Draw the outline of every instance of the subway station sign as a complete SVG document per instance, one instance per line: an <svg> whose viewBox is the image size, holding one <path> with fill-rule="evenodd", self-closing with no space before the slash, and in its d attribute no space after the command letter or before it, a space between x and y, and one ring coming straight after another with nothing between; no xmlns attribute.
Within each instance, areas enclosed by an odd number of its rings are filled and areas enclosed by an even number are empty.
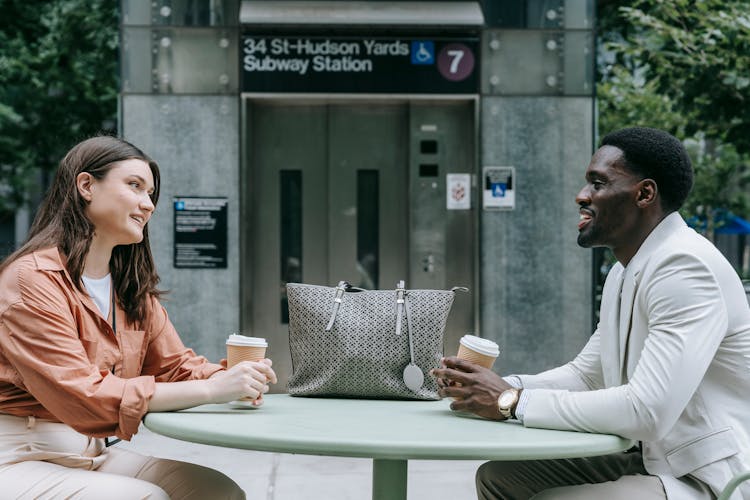
<svg viewBox="0 0 750 500"><path fill-rule="evenodd" d="M244 92L357 93L406 93L473 94L478 92L479 43L477 38L358 37L284 36L244 34L242 42L242 87Z"/></svg>

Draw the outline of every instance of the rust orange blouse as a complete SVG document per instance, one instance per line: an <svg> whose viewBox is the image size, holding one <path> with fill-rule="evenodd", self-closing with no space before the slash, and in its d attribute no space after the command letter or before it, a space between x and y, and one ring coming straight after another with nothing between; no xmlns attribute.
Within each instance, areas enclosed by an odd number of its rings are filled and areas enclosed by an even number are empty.
<svg viewBox="0 0 750 500"><path fill-rule="evenodd" d="M75 288L57 249L50 248L22 256L0 274L0 413L18 416L32 416L63 422L83 434L94 437L116 436L128 440L136 432L155 389L155 383L207 378L222 368L184 346L163 308L155 297L151 300L146 320L141 330L128 323L124 310L118 307L116 313L116 336L109 322L101 314L91 298Z"/></svg>

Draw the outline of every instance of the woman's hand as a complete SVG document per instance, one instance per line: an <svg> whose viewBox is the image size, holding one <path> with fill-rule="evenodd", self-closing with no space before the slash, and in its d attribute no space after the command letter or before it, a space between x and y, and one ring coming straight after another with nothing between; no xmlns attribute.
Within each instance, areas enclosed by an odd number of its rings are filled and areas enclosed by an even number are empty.
<svg viewBox="0 0 750 500"><path fill-rule="evenodd" d="M216 372L206 381L209 385L211 403L223 403L244 398L256 400L259 405L262 400L262 395L269 390L268 383L277 383L277 377L272 368L272 362L269 358L257 362L243 361L224 371Z"/></svg>
<svg viewBox="0 0 750 500"><path fill-rule="evenodd" d="M272 363L268 358L257 362L241 362L229 369L216 372L209 379L157 383L155 391L148 404L148 411L172 411L210 403L223 403L247 397L253 399L256 405L262 404L262 394L268 391L268 384L277 382L276 374L271 367Z"/></svg>

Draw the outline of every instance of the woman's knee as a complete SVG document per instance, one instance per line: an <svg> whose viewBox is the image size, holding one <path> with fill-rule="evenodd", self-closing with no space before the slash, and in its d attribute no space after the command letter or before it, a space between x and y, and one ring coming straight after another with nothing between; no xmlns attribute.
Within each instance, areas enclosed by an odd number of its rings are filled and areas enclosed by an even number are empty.
<svg viewBox="0 0 750 500"><path fill-rule="evenodd" d="M136 477L152 482L165 490L171 498L180 499L195 499L210 498L234 500L245 500L245 493L236 482L224 474L214 469L191 463L165 459L154 458Z"/></svg>
<svg viewBox="0 0 750 500"><path fill-rule="evenodd" d="M91 495L87 495L83 498L99 499L100 498L107 498L111 500L126 500L137 499L160 500L171 500L167 492L157 485L149 482L131 478L112 477L112 475L108 475L107 481L102 490L91 491ZM123 483L123 479L128 479L124 482Z"/></svg>
<svg viewBox="0 0 750 500"><path fill-rule="evenodd" d="M198 466L205 470L205 481L204 485L208 485L208 488L203 489L204 493L195 496L196 499L203 498L212 498L232 500L245 500L246 496L244 491L236 482L226 475L219 471L206 467Z"/></svg>

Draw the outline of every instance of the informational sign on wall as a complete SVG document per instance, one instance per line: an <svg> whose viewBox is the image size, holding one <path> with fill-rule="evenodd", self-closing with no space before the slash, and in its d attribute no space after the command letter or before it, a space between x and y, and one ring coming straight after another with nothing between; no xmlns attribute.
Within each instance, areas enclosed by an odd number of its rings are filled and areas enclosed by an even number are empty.
<svg viewBox="0 0 750 500"><path fill-rule="evenodd" d="M447 210L467 210L471 209L471 174L447 174L446 190L447 206Z"/></svg>
<svg viewBox="0 0 750 500"><path fill-rule="evenodd" d="M227 268L227 197L174 197L174 259L173 263L175 268Z"/></svg>
<svg viewBox="0 0 750 500"><path fill-rule="evenodd" d="M512 210L515 206L515 168L511 166L485 166L483 169L483 208L486 210Z"/></svg>
<svg viewBox="0 0 750 500"><path fill-rule="evenodd" d="M360 93L364 92L387 93L463 93L474 94L478 92L478 38L465 37L411 38L291 36L261 35L245 33L242 42L242 87L245 92L335 92Z"/></svg>

